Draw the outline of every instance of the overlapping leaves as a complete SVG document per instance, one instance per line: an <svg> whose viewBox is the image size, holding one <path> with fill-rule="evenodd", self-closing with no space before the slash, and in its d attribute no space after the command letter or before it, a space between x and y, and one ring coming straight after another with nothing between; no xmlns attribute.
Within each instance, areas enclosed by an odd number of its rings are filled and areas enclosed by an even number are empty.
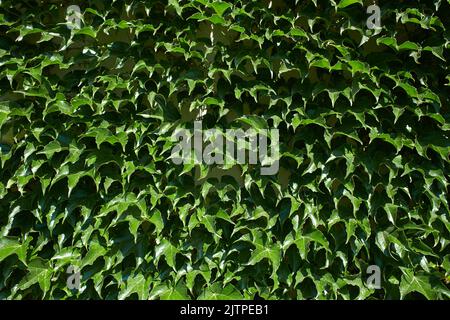
<svg viewBox="0 0 450 320"><path fill-rule="evenodd" d="M2 1L0 12L0 119L1 141L0 202L0 298L213 299L264 299L449 298L450 269L449 172L449 1L377 1L382 13L382 29L367 30L366 1L231 1L87 1L81 6L81 29L68 29L65 17L68 4L57 1ZM204 126L225 129L235 127L276 128L280 130L280 172L273 176L262 176L254 165L235 166L177 165L168 160L173 143L170 137L176 127L190 128L200 109L206 107ZM374 290L365 284L367 266L378 265L382 272L382 289ZM68 266L76 266L82 274L80 290L70 290L66 284Z"/></svg>

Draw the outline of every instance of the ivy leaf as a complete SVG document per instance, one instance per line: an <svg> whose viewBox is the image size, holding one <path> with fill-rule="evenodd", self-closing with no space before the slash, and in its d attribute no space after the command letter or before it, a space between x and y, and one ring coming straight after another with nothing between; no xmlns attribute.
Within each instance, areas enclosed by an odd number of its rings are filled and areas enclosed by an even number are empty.
<svg viewBox="0 0 450 320"><path fill-rule="evenodd" d="M28 263L28 272L18 285L21 290L25 290L34 284L38 283L42 291L44 296L50 290L51 284L51 278L53 271L49 265L43 259L36 257Z"/></svg>
<svg viewBox="0 0 450 320"><path fill-rule="evenodd" d="M158 262L161 256L164 256L167 263L170 267L175 268L175 259L177 252L178 254L178 249L174 246L167 240L162 240L160 244L155 248L155 261Z"/></svg>
<svg viewBox="0 0 450 320"><path fill-rule="evenodd" d="M26 255L28 247L28 242L23 243L23 244L19 242L16 238L8 237L2 237L0 240L0 262L9 256L15 254L19 259L21 261L25 264L26 264Z"/></svg>
<svg viewBox="0 0 450 320"><path fill-rule="evenodd" d="M203 292L199 297L199 300L241 300L244 298L235 287L231 285L227 285L224 287L219 283L216 282L206 288Z"/></svg>
<svg viewBox="0 0 450 320"><path fill-rule="evenodd" d="M187 290L183 283L179 282L176 286L168 286L165 284L159 285L152 289L150 293L149 299L152 300L158 298L162 300L188 300L189 298L188 293L187 295Z"/></svg>
<svg viewBox="0 0 450 320"><path fill-rule="evenodd" d="M403 298L407 295L412 292L416 292L420 293L428 299L435 300L438 296L438 290L432 283L439 284L439 283L435 278L429 275L419 274L414 274L414 272L405 268L401 268L403 273L400 283L400 290L401 298Z"/></svg>
<svg viewBox="0 0 450 320"><path fill-rule="evenodd" d="M119 300L122 300L128 297L132 294L137 293L139 299L142 300L147 299L149 292L148 280L145 279L143 274L139 274L137 275L127 279L125 289L121 291L118 297Z"/></svg>
<svg viewBox="0 0 450 320"><path fill-rule="evenodd" d="M81 268L91 265L99 258L103 256L106 252L106 250L100 243L96 242L91 242L89 246L89 249L85 257L82 259L81 264Z"/></svg>
<svg viewBox="0 0 450 320"><path fill-rule="evenodd" d="M232 7L232 5L226 2L218 1L216 1L209 4L208 5L212 7L216 13L220 16L223 16L223 13L228 9Z"/></svg>
<svg viewBox="0 0 450 320"><path fill-rule="evenodd" d="M340 9L345 8L356 3L358 3L362 5L362 0L341 0L338 5L337 7Z"/></svg>

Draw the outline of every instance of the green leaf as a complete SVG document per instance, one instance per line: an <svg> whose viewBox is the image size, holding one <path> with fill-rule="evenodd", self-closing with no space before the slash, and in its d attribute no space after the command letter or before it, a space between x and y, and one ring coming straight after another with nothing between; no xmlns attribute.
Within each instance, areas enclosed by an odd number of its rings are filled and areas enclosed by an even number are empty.
<svg viewBox="0 0 450 320"><path fill-rule="evenodd" d="M80 29L74 29L76 35L86 35L90 37L95 39L97 37L97 33L93 28L92 26L88 26Z"/></svg>
<svg viewBox="0 0 450 320"><path fill-rule="evenodd" d="M337 7L341 9L344 8L345 8L356 3L358 3L362 5L363 5L362 0L341 0L338 5Z"/></svg>
<svg viewBox="0 0 450 320"><path fill-rule="evenodd" d="M105 248L97 242L91 242L89 246L89 249L87 253L81 262L81 268L83 268L86 266L92 265L97 259L103 256L107 252Z"/></svg>
<svg viewBox="0 0 450 320"><path fill-rule="evenodd" d="M220 16L223 16L223 13L228 9L232 7L232 5L226 2L219 1L215 1L209 4L208 5L213 8L216 13Z"/></svg>
<svg viewBox="0 0 450 320"><path fill-rule="evenodd" d="M51 284L51 279L53 271L49 265L43 259L36 257L28 264L28 272L18 285L21 290L25 290L34 284L38 283L42 291L44 296L50 290Z"/></svg>
<svg viewBox="0 0 450 320"><path fill-rule="evenodd" d="M122 300L128 297L133 293L137 293L139 300L143 300L148 298L149 294L148 278L146 280L143 274L139 274L134 276L127 279L125 289L121 291L118 297L119 300Z"/></svg>
<svg viewBox="0 0 450 320"><path fill-rule="evenodd" d="M243 297L235 287L229 284L224 287L222 287L221 283L216 282L206 288L199 297L199 300L242 300Z"/></svg>
<svg viewBox="0 0 450 320"><path fill-rule="evenodd" d="M426 299L434 300L438 298L438 294L439 292L438 287L442 287L442 284L439 284L438 280L432 276L424 274L414 274L414 272L405 268L402 268L403 275L402 275L400 283L400 294L402 299L407 295L412 292L417 292L423 295Z"/></svg>
<svg viewBox="0 0 450 320"><path fill-rule="evenodd" d="M158 262L161 256L164 256L167 263L170 267L175 268L175 262L176 254L178 253L178 249L174 246L167 240L161 240L161 244L157 245L155 249L155 261Z"/></svg>
<svg viewBox="0 0 450 320"><path fill-rule="evenodd" d="M21 261L25 264L26 264L26 255L28 247L28 242L23 243L23 244L18 241L18 239L11 237L2 237L0 240L0 262L2 261L9 256L15 254L19 259Z"/></svg>
<svg viewBox="0 0 450 320"><path fill-rule="evenodd" d="M165 284L159 285L152 289L150 293L149 299L152 300L159 298L161 300L186 300L190 299L187 293L186 287L185 287L183 283L179 282L176 286L168 286Z"/></svg>

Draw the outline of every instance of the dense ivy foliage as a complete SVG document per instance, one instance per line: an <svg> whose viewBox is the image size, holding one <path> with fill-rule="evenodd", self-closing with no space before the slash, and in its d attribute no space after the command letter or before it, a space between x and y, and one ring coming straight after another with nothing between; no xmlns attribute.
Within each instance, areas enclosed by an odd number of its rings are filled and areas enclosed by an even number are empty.
<svg viewBox="0 0 450 320"><path fill-rule="evenodd" d="M187 1L101 0L79 1L82 17L81 28L68 28L66 10L74 2L58 0L1 0L0 15L0 127L1 131L0 212L0 298L213 299L346 299L449 298L450 265L449 178L450 123L449 102L449 1L376 1L381 9L381 29L370 30L366 25L368 4L360 0ZM280 170L276 175L262 176L258 165L176 165L169 159L174 142L170 137L176 128L191 128L201 108L207 108L203 120L204 128L277 128L280 133ZM371 264L381 267L381 290L366 286L367 269ZM70 265L81 271L81 288L71 290L66 283Z"/></svg>

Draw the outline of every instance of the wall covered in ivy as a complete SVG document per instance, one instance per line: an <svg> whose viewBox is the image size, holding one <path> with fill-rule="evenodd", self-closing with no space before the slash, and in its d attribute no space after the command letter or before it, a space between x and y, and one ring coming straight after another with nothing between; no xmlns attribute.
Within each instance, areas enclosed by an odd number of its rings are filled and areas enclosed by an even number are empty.
<svg viewBox="0 0 450 320"><path fill-rule="evenodd" d="M450 171L449 52L450 1L380 1L344 0L238 0L234 1L192 0L115 0L111 1L1 0L0 9L0 299L446 299L450 298L450 249L449 179ZM174 145L173 132L178 129L194 130L194 121L201 118L203 129L279 130L279 171L270 175L261 174L261 164L177 164L170 158ZM379 272L381 283L375 287L367 282L371 268ZM380 8L379 22L367 9Z"/></svg>

